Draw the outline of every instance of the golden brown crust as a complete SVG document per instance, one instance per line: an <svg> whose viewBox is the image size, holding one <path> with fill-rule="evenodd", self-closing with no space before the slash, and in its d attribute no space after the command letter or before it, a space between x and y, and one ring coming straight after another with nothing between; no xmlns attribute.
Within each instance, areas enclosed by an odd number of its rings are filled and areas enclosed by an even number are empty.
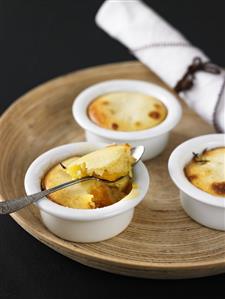
<svg viewBox="0 0 225 299"><path fill-rule="evenodd" d="M150 113L149 111L149 115L148 113L149 117L150 117L154 119L160 119L161 117L161 116L160 112L156 111L151 111Z"/></svg>
<svg viewBox="0 0 225 299"><path fill-rule="evenodd" d="M216 183L212 183L212 187L215 192L215 193L220 194L224 196L225 196L225 182L220 182L218 183L214 182Z"/></svg>
<svg viewBox="0 0 225 299"><path fill-rule="evenodd" d="M162 102L155 98L151 96L136 92L113 92L100 96L91 102L87 109L87 113L90 119L95 123L101 127L113 130L124 131L135 131L148 129L158 125L166 118L167 114L167 110L165 106Z"/></svg>
<svg viewBox="0 0 225 299"><path fill-rule="evenodd" d="M184 171L186 176L191 183L200 189L208 193L213 195L225 197L225 147L216 148L209 150L205 150L199 154L194 153L193 159L185 166Z"/></svg>

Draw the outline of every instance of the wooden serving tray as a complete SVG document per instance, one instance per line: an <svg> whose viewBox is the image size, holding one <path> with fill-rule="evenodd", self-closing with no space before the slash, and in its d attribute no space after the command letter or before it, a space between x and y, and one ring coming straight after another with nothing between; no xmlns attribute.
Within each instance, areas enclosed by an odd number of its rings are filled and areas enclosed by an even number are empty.
<svg viewBox="0 0 225 299"><path fill-rule="evenodd" d="M11 215L16 222L37 239L58 252L85 265L111 272L125 275L149 278L161 278L165 279L198 277L211 275L225 272L225 233L203 227L188 217L180 206L179 194L177 189L169 177L167 167L168 158L172 150L182 142L192 137L213 132L214 130L184 105L184 114L181 122L173 132L168 147L162 155L146 163L151 175L151 183L150 190L145 199L136 209L134 218L130 226L118 236L104 242L89 244L82 244L65 241L55 236L45 228L40 220L38 209L32 205ZM166 87L157 77L141 64L137 62L125 62L91 68L66 75L50 81L34 89L23 96L10 107L3 115L0 120L0 150L1 154L0 175L0 187L2 199L14 198L24 194L23 180L25 172L29 165L38 155L51 148L62 144L84 140L83 130L73 121L71 110L71 106L75 96L85 88L97 82L104 80L124 78L146 80Z"/></svg>

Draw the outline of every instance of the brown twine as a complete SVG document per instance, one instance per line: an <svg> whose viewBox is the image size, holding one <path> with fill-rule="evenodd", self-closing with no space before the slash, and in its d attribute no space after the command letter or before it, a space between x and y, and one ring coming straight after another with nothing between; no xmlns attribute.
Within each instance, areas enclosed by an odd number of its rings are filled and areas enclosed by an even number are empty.
<svg viewBox="0 0 225 299"><path fill-rule="evenodd" d="M216 115L217 117L217 111L219 108L220 103L222 99L223 94L225 89L225 75L219 92L217 101L213 114L213 123L215 130L219 133L223 133L223 130L219 125L217 121Z"/></svg>
<svg viewBox="0 0 225 299"><path fill-rule="evenodd" d="M216 74L220 74L221 72L220 68L216 65L215 65L208 61L204 63L200 57L195 57L193 60L192 64L188 67L186 72L183 77L179 80L174 88L174 90L178 93L182 91L188 90L193 87L194 83L195 75L195 73L199 71L203 71L209 73Z"/></svg>

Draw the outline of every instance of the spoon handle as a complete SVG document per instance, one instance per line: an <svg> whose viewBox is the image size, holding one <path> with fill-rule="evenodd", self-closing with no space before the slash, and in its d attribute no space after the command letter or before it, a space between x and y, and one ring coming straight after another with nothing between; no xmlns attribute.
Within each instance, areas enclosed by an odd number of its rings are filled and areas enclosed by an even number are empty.
<svg viewBox="0 0 225 299"><path fill-rule="evenodd" d="M42 198L52 193L75 184L89 180L94 180L98 179L94 177L86 177L84 178L79 179L75 180L72 180L56 186L52 188L44 190L40 192L30 195L15 199L0 202L0 214L9 214L21 209L32 203L33 203Z"/></svg>

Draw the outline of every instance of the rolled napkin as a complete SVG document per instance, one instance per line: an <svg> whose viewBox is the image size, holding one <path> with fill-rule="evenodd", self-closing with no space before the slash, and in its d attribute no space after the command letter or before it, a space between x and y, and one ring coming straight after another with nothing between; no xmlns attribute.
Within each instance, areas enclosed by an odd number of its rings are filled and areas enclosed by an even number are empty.
<svg viewBox="0 0 225 299"><path fill-rule="evenodd" d="M122 43L143 63L156 73L165 82L177 91L189 106L208 122L214 125L217 132L225 132L225 72L220 68L210 63L208 57L199 49L193 46L185 37L145 4L138 0L119 0L115 1L111 0L106 0L99 10L96 16L96 23L111 36L117 39Z"/></svg>

